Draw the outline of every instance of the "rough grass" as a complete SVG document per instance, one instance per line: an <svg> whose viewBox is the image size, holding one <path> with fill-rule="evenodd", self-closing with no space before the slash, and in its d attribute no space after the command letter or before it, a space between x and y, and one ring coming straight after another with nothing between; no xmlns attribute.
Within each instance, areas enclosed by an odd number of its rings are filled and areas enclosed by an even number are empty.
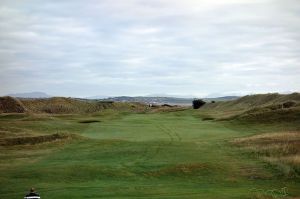
<svg viewBox="0 0 300 199"><path fill-rule="evenodd" d="M182 198L186 199L211 198L229 199L236 198L273 197L272 194L287 186L288 197L300 196L298 178L289 179L278 174L278 169L269 166L268 161L250 154L242 148L232 146L231 140L267 132L274 132L284 129L298 133L300 129L296 124L291 122L287 125L277 124L280 126L271 125L210 120L203 121L196 110L186 110L140 114L124 108L125 112L112 109L90 114L59 114L25 115L12 114L8 116L0 117L0 130L2 138L49 136L56 133L73 133L89 139L71 139L29 144L0 146L0 198L7 198L16 199L22 197L31 186L35 187L43 198L71 198L75 199L88 198ZM79 123L86 120L98 120L102 122ZM295 160L290 157L289 161Z"/></svg>
<svg viewBox="0 0 300 199"><path fill-rule="evenodd" d="M107 109L112 109L120 111L141 112L145 111L148 107L146 105L139 103L123 103L107 101L88 100L84 100L71 98L57 97L42 99L22 99L20 100L28 110L33 113L38 113L61 114L84 114L100 112Z"/></svg>
<svg viewBox="0 0 300 199"><path fill-rule="evenodd" d="M23 113L27 110L26 109L21 101L17 99L12 97L7 96L5 97L0 97L0 113Z"/></svg>
<svg viewBox="0 0 300 199"><path fill-rule="evenodd" d="M199 114L202 115L204 114L217 119L247 119L255 121L256 118L258 120L265 119L265 121L272 119L277 121L293 119L297 119L300 120L300 93L296 93L285 95L274 93L272 94L268 94L250 95L239 98L235 100L227 101L223 102L209 103L205 104L202 108L199 109Z"/></svg>
<svg viewBox="0 0 300 199"><path fill-rule="evenodd" d="M283 174L289 177L299 177L300 173L300 132L299 131L295 132L284 132L270 133L262 134L244 138L238 138L234 140L234 143L258 155L259 157L273 165L275 165L280 169Z"/></svg>
<svg viewBox="0 0 300 199"><path fill-rule="evenodd" d="M26 144L33 145L47 142L51 142L58 141L72 139L79 139L80 137L80 136L73 134L56 133L54 134L49 135L33 136L24 136L20 137L4 138L0 139L0 145L4 146L23 145L28 145Z"/></svg>

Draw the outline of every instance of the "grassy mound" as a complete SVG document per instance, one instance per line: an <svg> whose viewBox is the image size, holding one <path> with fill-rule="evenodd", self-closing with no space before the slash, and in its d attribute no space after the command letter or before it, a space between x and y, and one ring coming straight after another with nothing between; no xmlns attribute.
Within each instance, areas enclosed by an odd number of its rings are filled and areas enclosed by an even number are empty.
<svg viewBox="0 0 300 199"><path fill-rule="evenodd" d="M21 99L22 102L27 109L34 113L38 113L61 114L74 114L93 113L102 111L106 109L116 109L122 111L144 111L146 106L142 104L138 103L121 103L109 101L84 100L80 99L58 97L52 97L54 98L40 99Z"/></svg>
<svg viewBox="0 0 300 199"><path fill-rule="evenodd" d="M276 93L270 94L248 95L235 100L222 102L210 103L205 104L199 111L206 117L210 117L218 119L237 119L265 121L293 120L300 120L300 93L295 93L284 95Z"/></svg>
<svg viewBox="0 0 300 199"><path fill-rule="evenodd" d="M300 103L290 103L290 101L285 103L272 105L264 107L257 107L249 110L230 119L246 120L250 121L265 122L274 122L283 121L281 122L290 121L299 121L300 123ZM290 104L294 104L291 107ZM288 104L288 106L284 105Z"/></svg>
<svg viewBox="0 0 300 199"><path fill-rule="evenodd" d="M0 113L23 113L27 110L26 109L20 100L17 99L9 96L5 96L7 97L0 97Z"/></svg>
<svg viewBox="0 0 300 199"><path fill-rule="evenodd" d="M228 110L242 110L249 109L257 107L261 107L284 103L289 101L300 102L300 93L294 93L286 95L276 93L272 93L270 94L265 94L249 95L230 101L224 101L212 103L208 103L204 105L202 109L212 109L225 111Z"/></svg>

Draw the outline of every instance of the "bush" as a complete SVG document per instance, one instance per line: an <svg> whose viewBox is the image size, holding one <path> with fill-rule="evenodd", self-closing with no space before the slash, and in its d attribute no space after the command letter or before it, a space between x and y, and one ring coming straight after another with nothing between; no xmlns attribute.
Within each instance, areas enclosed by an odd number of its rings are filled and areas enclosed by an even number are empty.
<svg viewBox="0 0 300 199"><path fill-rule="evenodd" d="M193 107L194 109L198 109L206 103L206 102L201 99L197 99L193 100Z"/></svg>
<svg viewBox="0 0 300 199"><path fill-rule="evenodd" d="M297 103L294 101L289 101L285 102L282 104L283 108L290 108L296 105Z"/></svg>

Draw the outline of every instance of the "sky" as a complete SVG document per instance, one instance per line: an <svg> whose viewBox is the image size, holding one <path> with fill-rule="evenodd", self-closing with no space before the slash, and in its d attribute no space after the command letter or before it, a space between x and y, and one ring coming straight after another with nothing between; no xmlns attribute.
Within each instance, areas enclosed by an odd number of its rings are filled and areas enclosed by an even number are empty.
<svg viewBox="0 0 300 199"><path fill-rule="evenodd" d="M58 96L84 97L97 95L104 96L169 94L179 96L208 96L241 95L257 93L282 92L300 92L300 0L145 0L0 0L0 95L11 93L39 91Z"/></svg>

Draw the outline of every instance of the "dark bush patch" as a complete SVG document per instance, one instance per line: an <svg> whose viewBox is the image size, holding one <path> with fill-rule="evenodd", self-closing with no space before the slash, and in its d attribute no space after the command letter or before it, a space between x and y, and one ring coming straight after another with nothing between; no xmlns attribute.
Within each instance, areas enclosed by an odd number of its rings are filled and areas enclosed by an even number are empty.
<svg viewBox="0 0 300 199"><path fill-rule="evenodd" d="M193 100L193 107L194 109L198 109L206 103L206 102L201 99L197 99Z"/></svg>
<svg viewBox="0 0 300 199"><path fill-rule="evenodd" d="M95 123L100 122L102 121L96 120L81 120L83 121L79 121L79 123Z"/></svg>
<svg viewBox="0 0 300 199"><path fill-rule="evenodd" d="M294 101L289 101L285 102L282 104L283 108L289 108L295 106L297 103Z"/></svg>
<svg viewBox="0 0 300 199"><path fill-rule="evenodd" d="M204 121L214 120L215 118L210 117L206 117L201 119Z"/></svg>

